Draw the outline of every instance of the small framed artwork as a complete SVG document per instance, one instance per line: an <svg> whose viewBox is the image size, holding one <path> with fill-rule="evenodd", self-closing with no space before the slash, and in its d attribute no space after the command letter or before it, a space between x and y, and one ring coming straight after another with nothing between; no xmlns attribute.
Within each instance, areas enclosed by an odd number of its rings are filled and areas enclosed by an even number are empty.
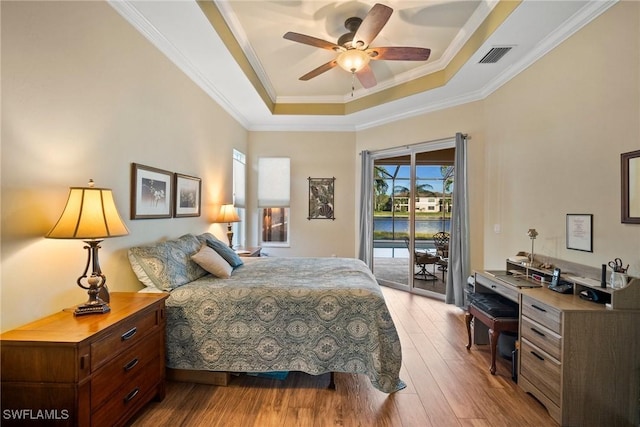
<svg viewBox="0 0 640 427"><path fill-rule="evenodd" d="M201 179L196 177L175 173L175 193L174 200L175 202L174 217L196 217L201 215Z"/></svg>
<svg viewBox="0 0 640 427"><path fill-rule="evenodd" d="M172 218L173 173L168 171L135 163L132 163L131 184L131 219Z"/></svg>
<svg viewBox="0 0 640 427"><path fill-rule="evenodd" d="M592 239L593 231L593 214L566 214L566 245L568 249L578 250L588 252L593 252L593 243Z"/></svg>
<svg viewBox="0 0 640 427"><path fill-rule="evenodd" d="M335 220L334 203L334 190L335 178L313 178L309 177L309 213L308 220L315 219L328 219Z"/></svg>

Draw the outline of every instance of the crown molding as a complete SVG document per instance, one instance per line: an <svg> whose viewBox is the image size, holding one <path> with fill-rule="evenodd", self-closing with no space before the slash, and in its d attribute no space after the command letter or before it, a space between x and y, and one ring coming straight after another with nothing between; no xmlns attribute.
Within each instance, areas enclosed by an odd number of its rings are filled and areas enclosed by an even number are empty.
<svg viewBox="0 0 640 427"><path fill-rule="evenodd" d="M217 90L216 86L205 77L154 25L149 22L131 2L119 0L107 0L108 4L136 29L171 61L201 88L229 114L245 128L249 128L250 122L238 109L234 107L233 103Z"/></svg>

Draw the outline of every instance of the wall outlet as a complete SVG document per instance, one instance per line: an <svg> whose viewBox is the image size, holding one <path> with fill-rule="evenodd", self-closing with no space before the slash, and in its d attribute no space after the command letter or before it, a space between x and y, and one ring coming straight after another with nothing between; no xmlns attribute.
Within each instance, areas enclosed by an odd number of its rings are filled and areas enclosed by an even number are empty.
<svg viewBox="0 0 640 427"><path fill-rule="evenodd" d="M494 224L494 233L499 234L501 231L501 225L499 224Z"/></svg>

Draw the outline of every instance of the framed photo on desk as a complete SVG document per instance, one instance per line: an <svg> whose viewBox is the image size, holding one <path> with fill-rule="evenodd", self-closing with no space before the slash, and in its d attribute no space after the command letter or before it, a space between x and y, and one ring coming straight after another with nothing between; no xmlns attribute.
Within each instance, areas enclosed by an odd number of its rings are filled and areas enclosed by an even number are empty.
<svg viewBox="0 0 640 427"><path fill-rule="evenodd" d="M592 239L593 229L593 214L566 214L566 245L567 249L578 250L588 252L593 252L593 243Z"/></svg>

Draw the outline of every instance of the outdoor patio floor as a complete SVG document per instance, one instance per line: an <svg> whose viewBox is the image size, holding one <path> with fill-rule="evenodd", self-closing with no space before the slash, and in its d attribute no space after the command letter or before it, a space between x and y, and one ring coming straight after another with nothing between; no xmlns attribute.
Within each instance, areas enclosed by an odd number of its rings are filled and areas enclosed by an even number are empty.
<svg viewBox="0 0 640 427"><path fill-rule="evenodd" d="M408 285L408 264L411 260L406 258L374 257L373 272L377 279L395 283L406 286ZM421 289L438 293L444 295L445 293L445 281L442 280L442 273L436 265L435 275L437 280L423 280L414 276L414 287ZM427 266L428 271L433 271L433 266ZM415 272L419 271L418 267L414 266Z"/></svg>

